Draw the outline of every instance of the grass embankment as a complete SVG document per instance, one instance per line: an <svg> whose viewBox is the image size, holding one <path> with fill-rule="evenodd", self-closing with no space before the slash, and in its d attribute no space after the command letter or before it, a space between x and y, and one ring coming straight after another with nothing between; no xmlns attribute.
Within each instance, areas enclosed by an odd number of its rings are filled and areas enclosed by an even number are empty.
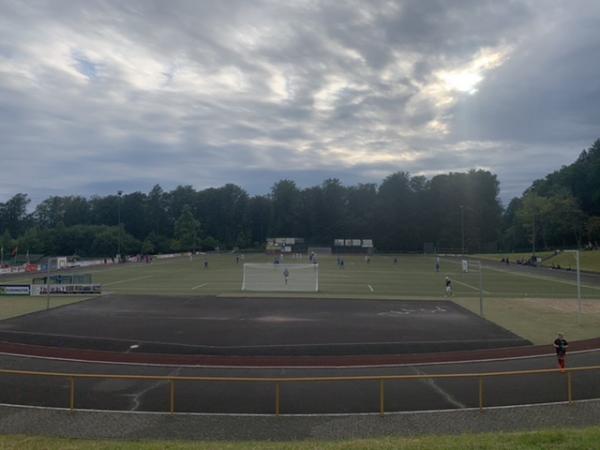
<svg viewBox="0 0 600 450"><path fill-rule="evenodd" d="M133 450L189 450L193 449L202 450L212 449L233 450L255 449L276 450L321 449L326 450L358 449L365 450L375 449L414 450L457 450L470 449L493 450L532 450L536 449L553 450L582 449L597 449L600 442L600 427L589 427L581 429L563 429L548 431L505 433L473 434L457 436L438 436L407 438L398 438L394 437L363 440L325 441L269 442L262 441L233 443L229 442L142 441L84 440L21 436L0 436L0 447L4 449L26 448L31 450L54 449L68 450L73 449L106 450L110 449Z"/></svg>
<svg viewBox="0 0 600 450"><path fill-rule="evenodd" d="M576 270L576 261L574 252L562 251L555 255L554 251L547 251L545 252L536 252L536 256L543 258L542 266L546 267L550 267L558 265L563 269L571 268L572 270ZM600 250L592 251L580 251L580 269L583 271L595 272L600 273ZM515 262L520 259L528 260L532 254L531 252L525 252L523 253L506 253L484 254L471 255L469 257L487 260L499 261L503 258L509 258L510 262Z"/></svg>
<svg viewBox="0 0 600 450"><path fill-rule="evenodd" d="M580 251L580 269L584 271L596 272L600 272L600 251L596 250L594 251ZM544 266L548 267L552 267L552 264L559 265L563 269L571 268L572 270L576 270L576 258L574 253L570 252L560 252L560 253L544 261Z"/></svg>
<svg viewBox="0 0 600 450"><path fill-rule="evenodd" d="M491 253L467 255L471 258L482 259L487 260L500 261L504 258L509 258L510 261L514 263L518 260L528 260L532 256L532 252L521 252L513 253L507 252L509 253ZM544 259L552 256L554 252L550 251L544 251L542 252L536 252L536 256Z"/></svg>

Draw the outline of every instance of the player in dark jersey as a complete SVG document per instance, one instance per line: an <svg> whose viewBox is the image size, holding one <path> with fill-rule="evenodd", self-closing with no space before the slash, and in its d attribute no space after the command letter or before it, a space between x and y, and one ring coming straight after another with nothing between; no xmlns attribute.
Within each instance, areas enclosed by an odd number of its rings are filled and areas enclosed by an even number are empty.
<svg viewBox="0 0 600 450"><path fill-rule="evenodd" d="M450 297L451 296L452 296L453 291L451 278L447 277L445 278L445 282L446 296Z"/></svg>
<svg viewBox="0 0 600 450"><path fill-rule="evenodd" d="M558 363L560 368L561 372L564 372L565 368L565 362L566 350L568 346L568 342L564 338L563 333L558 333L557 337L554 341L554 347L556 351Z"/></svg>

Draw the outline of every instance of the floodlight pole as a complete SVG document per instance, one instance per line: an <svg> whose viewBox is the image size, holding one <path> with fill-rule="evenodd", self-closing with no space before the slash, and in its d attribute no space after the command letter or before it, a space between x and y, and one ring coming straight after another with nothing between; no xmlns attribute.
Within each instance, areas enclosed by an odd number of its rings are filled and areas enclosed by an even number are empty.
<svg viewBox="0 0 600 450"><path fill-rule="evenodd" d="M118 196L118 243L117 262L119 263L121 259L121 197L124 191L120 190L117 192Z"/></svg>
<svg viewBox="0 0 600 450"><path fill-rule="evenodd" d="M49 286L50 286L49 280L50 266L51 259L49 256L47 261L46 282L46 310L49 310L50 302L50 290Z"/></svg>
<svg viewBox="0 0 600 450"><path fill-rule="evenodd" d="M580 252L577 248L577 250L565 250L565 252L571 253L575 253L576 259L576 267L577 289L578 309L577 318L577 323L580 324L581 320L582 309L581 296L581 289L580 266Z"/></svg>
<svg viewBox="0 0 600 450"><path fill-rule="evenodd" d="M465 253L465 244L464 225L464 205L459 205L460 209L461 229L461 235L462 253L460 254L464 255Z"/></svg>
<svg viewBox="0 0 600 450"><path fill-rule="evenodd" d="M483 268L480 260L479 265L479 271L480 297L480 316L484 318L483 303L483 276L482 274Z"/></svg>

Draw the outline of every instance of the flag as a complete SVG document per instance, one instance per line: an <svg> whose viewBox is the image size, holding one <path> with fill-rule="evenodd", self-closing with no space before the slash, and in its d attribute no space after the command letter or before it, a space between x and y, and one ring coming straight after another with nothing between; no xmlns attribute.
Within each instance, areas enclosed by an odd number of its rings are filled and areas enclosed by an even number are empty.
<svg viewBox="0 0 600 450"><path fill-rule="evenodd" d="M16 257L18 253L18 244L13 250L11 254L12 257Z"/></svg>

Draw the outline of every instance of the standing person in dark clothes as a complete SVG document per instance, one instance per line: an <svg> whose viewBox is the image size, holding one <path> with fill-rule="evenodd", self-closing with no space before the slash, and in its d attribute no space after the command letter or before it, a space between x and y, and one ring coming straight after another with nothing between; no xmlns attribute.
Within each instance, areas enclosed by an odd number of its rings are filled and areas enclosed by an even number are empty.
<svg viewBox="0 0 600 450"><path fill-rule="evenodd" d="M565 368L565 362L566 350L568 346L568 342L564 338L563 334L559 332L556 339L554 341L554 347L556 351L558 362L561 372L564 372Z"/></svg>
<svg viewBox="0 0 600 450"><path fill-rule="evenodd" d="M288 283L289 271L287 267L286 267L283 272L284 280L285 284L287 285Z"/></svg>

